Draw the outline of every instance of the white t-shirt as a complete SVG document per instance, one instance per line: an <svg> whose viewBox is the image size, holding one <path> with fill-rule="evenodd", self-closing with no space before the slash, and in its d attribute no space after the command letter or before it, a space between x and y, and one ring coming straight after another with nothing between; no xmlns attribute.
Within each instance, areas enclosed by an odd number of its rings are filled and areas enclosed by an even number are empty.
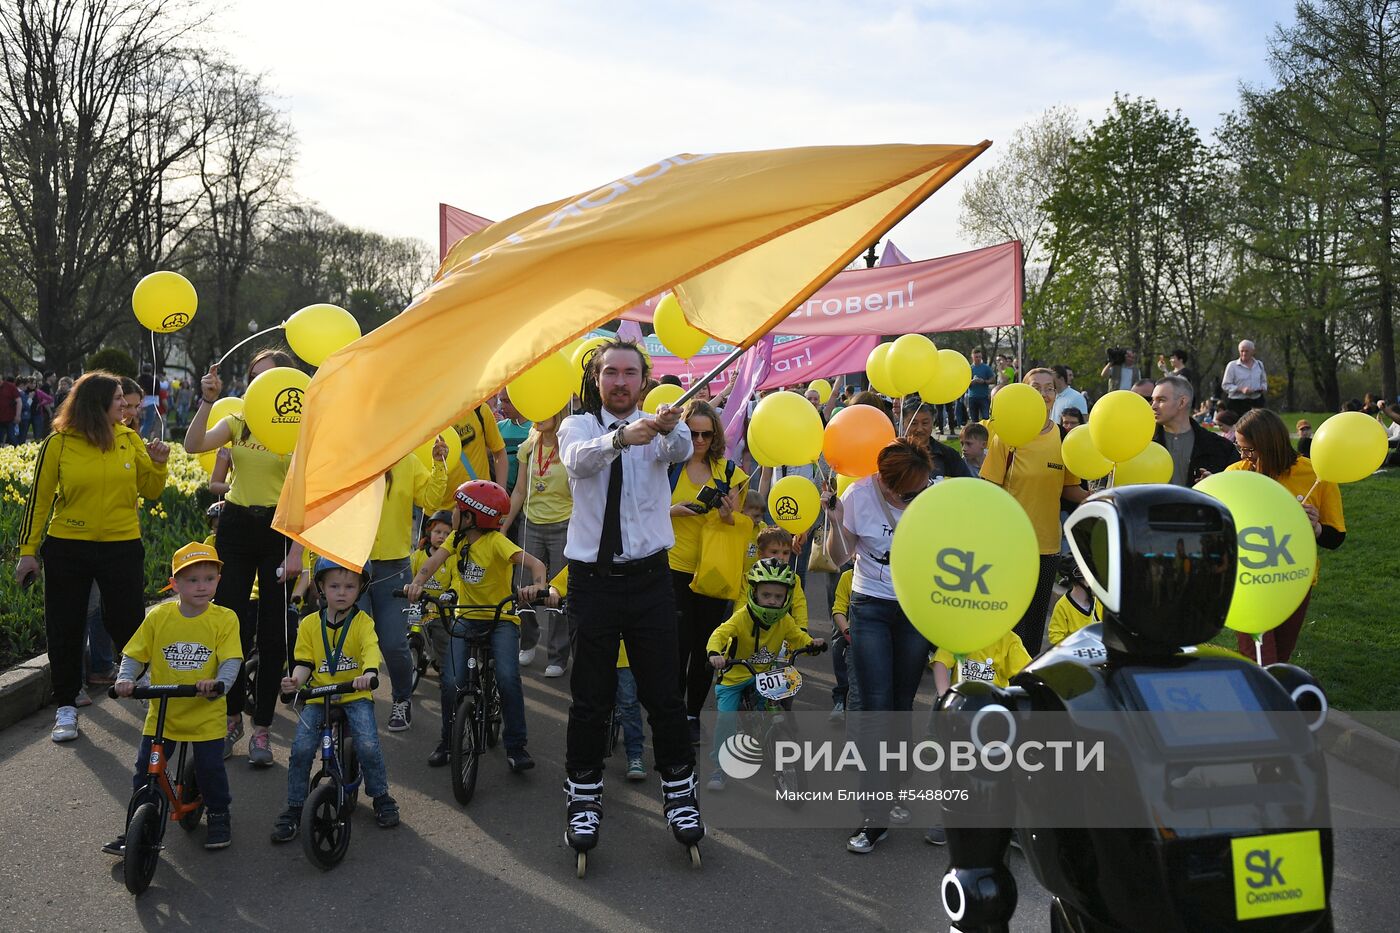
<svg viewBox="0 0 1400 933"><path fill-rule="evenodd" d="M852 592L874 597L892 600L896 599L888 562L894 530L886 519L886 511L881 506L873 475L854 482L843 495L843 526L848 535L855 535L857 539ZM896 525L903 512L885 502L886 506Z"/></svg>

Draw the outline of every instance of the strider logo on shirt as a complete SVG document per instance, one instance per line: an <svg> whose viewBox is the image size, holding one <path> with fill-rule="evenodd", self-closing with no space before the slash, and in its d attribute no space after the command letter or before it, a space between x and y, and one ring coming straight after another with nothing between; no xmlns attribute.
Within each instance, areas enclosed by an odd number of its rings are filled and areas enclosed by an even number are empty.
<svg viewBox="0 0 1400 933"><path fill-rule="evenodd" d="M461 563L459 567L459 571L464 583L468 585L475 585L482 582L486 573L485 568L480 565L474 560L468 560Z"/></svg>
<svg viewBox="0 0 1400 933"><path fill-rule="evenodd" d="M351 671L355 671L359 669L359 663L354 657L343 655L338 659L337 673ZM328 666L328 659L321 659L318 672L321 673L330 673Z"/></svg>
<svg viewBox="0 0 1400 933"><path fill-rule="evenodd" d="M202 644L191 642L174 642L161 649L167 665L174 671L188 671L199 670L206 665L213 653L212 649Z"/></svg>
<svg viewBox="0 0 1400 933"><path fill-rule="evenodd" d="M993 658L988 658L983 662L968 658L963 660L961 670L961 678L965 681L980 681L990 683L995 681L995 666Z"/></svg>

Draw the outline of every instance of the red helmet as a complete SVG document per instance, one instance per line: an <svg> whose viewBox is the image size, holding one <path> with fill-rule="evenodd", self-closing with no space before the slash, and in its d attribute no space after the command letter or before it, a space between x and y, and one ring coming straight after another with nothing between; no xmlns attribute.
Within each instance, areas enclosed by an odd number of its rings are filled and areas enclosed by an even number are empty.
<svg viewBox="0 0 1400 933"><path fill-rule="evenodd" d="M479 480L473 480L461 485L455 492L455 498L459 511L470 511L474 513L476 527L481 530L500 530L504 519L510 508L510 499L504 488L494 482Z"/></svg>

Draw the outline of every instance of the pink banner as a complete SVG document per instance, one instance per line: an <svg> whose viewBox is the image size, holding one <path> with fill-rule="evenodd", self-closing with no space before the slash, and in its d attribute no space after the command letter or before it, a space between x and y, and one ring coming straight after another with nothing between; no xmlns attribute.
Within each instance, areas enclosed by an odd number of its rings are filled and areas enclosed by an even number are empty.
<svg viewBox="0 0 1400 933"><path fill-rule="evenodd" d="M910 333L937 333L998 326L1021 325L1021 256L1019 240L936 259L841 272L774 329L775 333L793 335L892 335ZM650 322L651 302L623 313L628 320Z"/></svg>
<svg viewBox="0 0 1400 933"><path fill-rule="evenodd" d="M863 372L867 357L880 340L877 336L858 335L843 337L807 337L775 340L766 377L756 387L761 390L805 383L817 378L830 378L845 374ZM700 377L723 361L725 353L695 355L688 361L653 352L653 366L656 376L671 374L678 376L687 388L691 379ZM718 390L733 376L740 363L736 362L733 368L715 385Z"/></svg>
<svg viewBox="0 0 1400 933"><path fill-rule="evenodd" d="M465 236L475 233L490 225L492 221L440 202L439 209L440 261L444 258L453 245Z"/></svg>

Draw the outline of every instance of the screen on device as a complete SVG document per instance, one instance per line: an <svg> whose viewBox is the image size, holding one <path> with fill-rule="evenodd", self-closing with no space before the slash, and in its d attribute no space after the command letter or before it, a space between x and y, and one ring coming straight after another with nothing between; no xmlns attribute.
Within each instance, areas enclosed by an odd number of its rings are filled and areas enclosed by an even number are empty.
<svg viewBox="0 0 1400 933"><path fill-rule="evenodd" d="M1189 671L1133 672L1130 676L1147 709L1153 713L1153 724L1164 742L1170 746L1212 745L1277 740L1276 734L1242 671L1233 668Z"/></svg>

